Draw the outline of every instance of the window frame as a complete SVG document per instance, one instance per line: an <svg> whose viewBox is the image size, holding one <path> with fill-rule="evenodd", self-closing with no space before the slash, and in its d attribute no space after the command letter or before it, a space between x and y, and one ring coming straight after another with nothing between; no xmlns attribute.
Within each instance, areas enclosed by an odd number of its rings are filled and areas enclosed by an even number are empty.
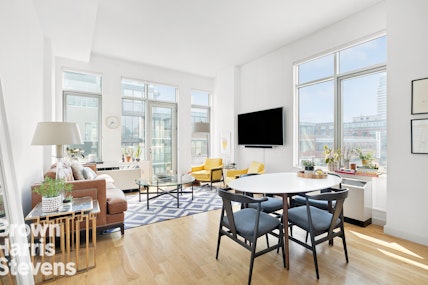
<svg viewBox="0 0 428 285"><path fill-rule="evenodd" d="M173 109L173 116L172 121L174 125L172 129L172 144L171 169L177 169L178 141L177 126L178 128L178 116L177 112L178 108L178 102L179 90L178 86L172 85L170 84L154 82L126 77L122 77L120 82L121 86L121 113L122 125L123 123L123 117L128 116L138 118L143 118L144 126L139 126L144 128L144 137L139 137L144 143L143 152L144 156L139 158L143 160L153 160L151 149L153 133L151 133L150 127L152 116L151 107L155 105ZM173 88L175 92L174 99L176 101L164 100L156 100L155 98L151 98L149 88L154 88L157 86L163 86ZM128 82L134 82L143 85L144 92L142 97L128 96L124 94L123 81ZM123 105L124 100L140 101L143 105L143 112L124 112ZM120 145L122 149L126 147L134 148L137 143L124 143L124 138L121 132ZM155 171L155 167L152 165L153 171Z"/></svg>
<svg viewBox="0 0 428 285"><path fill-rule="evenodd" d="M207 122L203 122L211 124L211 108L212 92L205 90L195 89L191 89L190 92L190 96L192 99L192 94L193 92L206 93L208 96L208 105L204 105L194 104L191 103L190 109L202 109L207 111ZM207 158L211 157L210 156L211 148L211 130L207 135ZM192 131L191 137L191 141L190 145L192 149L193 135L194 134ZM193 162L194 157L191 148L191 161ZM191 124L195 123L191 113Z"/></svg>
<svg viewBox="0 0 428 285"><path fill-rule="evenodd" d="M297 122L293 124L293 167L299 167L300 163L299 159L300 153L300 116L299 111L300 107L299 96L299 89L305 87L329 81L333 81L334 99L334 120L333 124L334 128L333 143L333 148L336 149L341 147L343 143L343 138L344 128L342 103L341 82L344 80L366 75L383 72L387 73L387 62L384 62L342 73L340 73L339 64L340 52L347 49L384 37L387 34L380 34L373 37L357 42L336 50L323 53L308 59L296 62L293 66L294 80L293 92L294 96L294 121ZM299 83L299 65L330 55L333 54L334 58L334 72L332 76L323 77L313 80L308 81L303 83Z"/></svg>
<svg viewBox="0 0 428 285"><path fill-rule="evenodd" d="M64 82L62 84L62 113L63 121L67 121L67 105L66 107L67 101L67 95L72 95L85 97L92 98L97 98L99 102L98 111L98 147L97 160L102 162L102 104L103 82L103 78L101 74L80 71L69 69L63 69L62 72L62 80L64 81L64 72L77 73L88 75L96 76L100 78L100 93L94 92L85 91L81 91L74 89L68 89L64 88Z"/></svg>

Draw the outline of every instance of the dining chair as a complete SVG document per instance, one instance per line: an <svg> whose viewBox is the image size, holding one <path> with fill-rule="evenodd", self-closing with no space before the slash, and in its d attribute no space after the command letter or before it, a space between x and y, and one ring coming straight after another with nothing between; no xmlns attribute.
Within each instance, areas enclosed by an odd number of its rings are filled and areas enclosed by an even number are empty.
<svg viewBox="0 0 428 285"><path fill-rule="evenodd" d="M319 274L317 258L316 245L326 241L332 241L335 237L339 237L342 239L346 262L348 263L348 258L345 235L344 227L343 206L344 202L348 195L348 189L336 189L330 188L322 193L312 195L309 193L305 195L306 203L304 206L297 206L288 210L288 221L290 229L291 227L296 226L306 231L310 236L310 244L307 243L307 238L305 242L304 242L292 235L288 237L291 240L299 244L312 251L313 255L317 279L319 279ZM312 206L309 199L319 201L326 201L330 210L332 211L325 210Z"/></svg>
<svg viewBox="0 0 428 285"><path fill-rule="evenodd" d="M240 194L233 193L227 189L219 189L217 194L222 198L223 204L221 212L218 235L216 255L216 259L218 259L221 238L225 235L251 252L250 265L249 271L248 284L251 284L252 273L255 258L270 251L281 248L282 250L283 265L285 268L285 259L283 233L283 226L280 220L268 214L261 211L261 203L267 201L267 197L255 198ZM258 238L268 234L278 239L278 243L257 251L257 242ZM254 203L258 204L257 209L251 208L245 208L233 207L232 202L243 203L245 204ZM278 229L278 233L274 232Z"/></svg>
<svg viewBox="0 0 428 285"><path fill-rule="evenodd" d="M282 218L283 202L282 198L276 198L271 194L266 194L263 196L267 198L267 200L262 202L261 205L261 211L272 215L281 220L282 223ZM242 207L257 208L257 203L250 203L248 204L242 204ZM247 173L239 176L239 178L245 177L248 176L259 175L259 173ZM253 193L246 192L242 194L252 197L254 197ZM269 245L269 240L267 234L266 236L266 240L268 247Z"/></svg>
<svg viewBox="0 0 428 285"><path fill-rule="evenodd" d="M291 209L293 207L302 206L306 205L306 199L304 194L300 194L293 196L290 200L290 205ZM309 197L309 201L310 205L316 207L320 209L331 211L331 209L330 209L327 201L323 201L311 199ZM331 191L331 188L327 188L325 189L321 189L320 192L322 193ZM336 176L340 178L342 177L339 174L330 172L328 175ZM309 233L307 231L305 241L307 242L308 237ZM333 240L330 240L328 244L333 245ZM338 184L339 189L341 189L341 183ZM334 200L332 203L333 207L334 205ZM291 231L291 236L292 234L292 229Z"/></svg>
<svg viewBox="0 0 428 285"><path fill-rule="evenodd" d="M270 214L274 214L277 217L281 218L282 214L277 212L283 209L283 203L282 199L278 198L276 198L271 194L267 194L264 196L268 199L267 200L261 203L261 210L266 213ZM257 173L248 173L240 176L239 178L242 178L247 176L260 175ZM257 203L250 203L245 206L252 208L257 208ZM255 197L253 193L245 192L244 194L251 197Z"/></svg>

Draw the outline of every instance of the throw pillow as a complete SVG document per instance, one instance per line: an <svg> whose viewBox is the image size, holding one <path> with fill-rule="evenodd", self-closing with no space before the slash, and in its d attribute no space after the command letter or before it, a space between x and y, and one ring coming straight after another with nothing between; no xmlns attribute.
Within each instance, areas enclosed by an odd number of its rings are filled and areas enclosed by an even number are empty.
<svg viewBox="0 0 428 285"><path fill-rule="evenodd" d="M83 171L83 175L85 179L90 180L94 179L98 176L97 175L90 167L84 167L82 173Z"/></svg>
<svg viewBox="0 0 428 285"><path fill-rule="evenodd" d="M45 179L47 177L49 177L53 179L59 178L61 179L65 179L65 181L74 181L72 170L69 165L64 167L63 166L58 174L57 173L57 168L55 167L52 168L47 171L44 175Z"/></svg>
<svg viewBox="0 0 428 285"><path fill-rule="evenodd" d="M83 171L84 167L78 161L74 161L71 163L71 167L73 174L75 180L83 180L85 179L83 175Z"/></svg>

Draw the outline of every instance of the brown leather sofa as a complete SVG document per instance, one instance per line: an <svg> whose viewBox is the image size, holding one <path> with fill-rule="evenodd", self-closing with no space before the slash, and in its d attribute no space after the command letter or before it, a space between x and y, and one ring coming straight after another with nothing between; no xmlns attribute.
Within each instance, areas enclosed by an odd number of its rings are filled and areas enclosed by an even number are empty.
<svg viewBox="0 0 428 285"><path fill-rule="evenodd" d="M127 209L127 202L123 191L115 186L113 180L109 175L105 174L98 175L92 179L86 179L78 175L73 175L75 169L73 169L66 167L65 170L67 174L66 181L73 185L72 194L73 197L78 198L90 196L94 199L98 200L100 212L97 216L97 231L101 231L113 228L120 227L122 235L124 234L124 213ZM39 194L32 192L32 207L36 206L41 201L41 197ZM56 177L56 167L54 164L51 169L46 172L44 176L54 178ZM89 167L96 174L96 164L87 164L81 167ZM36 184L32 186L32 190L39 185Z"/></svg>

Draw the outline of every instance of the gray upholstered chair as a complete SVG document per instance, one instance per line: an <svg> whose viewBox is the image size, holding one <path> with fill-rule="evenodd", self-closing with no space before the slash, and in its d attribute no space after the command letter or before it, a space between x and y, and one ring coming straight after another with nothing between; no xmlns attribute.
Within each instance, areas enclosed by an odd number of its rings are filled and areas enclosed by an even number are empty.
<svg viewBox="0 0 428 285"><path fill-rule="evenodd" d="M317 258L316 245L326 241L331 241L336 237L342 238L346 261L348 263L348 258L344 227L343 204L348 194L348 189L334 189L330 188L323 193L312 195L309 194L305 195L306 203L304 206L297 206L288 210L288 221L290 227L297 226L310 234L310 244L290 235L289 239L309 249L313 252L313 255L317 279L319 279L319 274ZM332 211L323 210L311 205L310 200L326 201L330 210ZM318 237L325 234L327 236Z"/></svg>
<svg viewBox="0 0 428 285"><path fill-rule="evenodd" d="M249 285L251 282L254 259L259 256L270 251L281 248L284 268L285 266L285 260L283 236L283 226L280 220L268 214L261 211L261 203L268 199L264 197L260 198L255 198L244 195L233 193L227 189L218 189L218 195L223 199L223 204L221 212L218 235L217 249L216 254L216 259L218 259L221 238L224 236L228 237L250 251L251 255L248 282ZM267 234L271 235L278 239L277 243L262 250L256 251L258 238ZM232 201L243 204L254 203L258 204L257 209L251 208L236 209L232 207ZM277 230L279 232L273 232Z"/></svg>
<svg viewBox="0 0 428 285"><path fill-rule="evenodd" d="M283 209L283 203L282 199L273 197L273 195L267 194L266 196L267 200L262 202L261 205L261 209L263 212L271 214L271 213L277 215L275 216L280 217L283 215L277 212ZM260 175L257 173L248 173L240 176L239 178L242 178L247 176ZM257 203L249 203L249 204L245 206L252 208L257 208ZM254 197L253 193L245 192L244 194L249 196Z"/></svg>

